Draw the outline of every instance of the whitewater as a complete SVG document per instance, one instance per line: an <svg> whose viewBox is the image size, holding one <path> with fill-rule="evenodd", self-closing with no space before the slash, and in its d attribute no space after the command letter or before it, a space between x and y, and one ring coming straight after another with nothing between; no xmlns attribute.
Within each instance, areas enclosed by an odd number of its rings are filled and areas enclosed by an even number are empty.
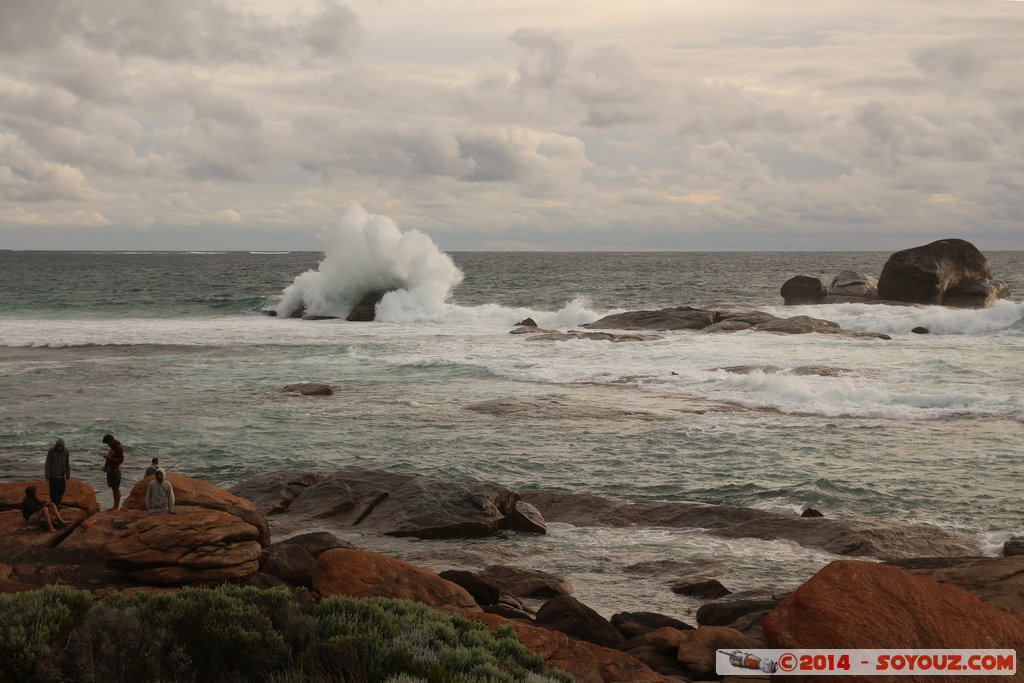
<svg viewBox="0 0 1024 683"><path fill-rule="evenodd" d="M112 432L127 445L127 479L154 457L224 486L275 468L364 466L495 481L514 487L586 491L637 500L687 500L748 506L794 515L810 505L830 516L931 524L976 538L988 553L1024 530L1017 507L1024 480L1024 367L1019 361L1024 348L1024 252L987 252L997 276L1009 282L1014 298L984 310L854 304L784 307L777 288L796 273L828 278L845 269L878 275L888 253L554 254L443 253L428 237L353 205L324 230L322 253L173 253L0 252L0 460L4 479L39 477L46 449L59 436L70 444L73 472L106 494L99 468L102 434ZM648 608L685 614L696 605L665 590L665 581L637 569L646 562L667 561L696 575L713 574L735 590L766 591L795 586L832 557L785 542L719 539L696 530L553 526L548 536L450 544L367 538L362 543L439 568L495 561L541 567L569 575L581 600L611 610ZM524 317L564 332L613 312L680 305L756 308L779 316L804 315L833 320L849 330L890 334L891 341L808 334L661 332L651 341L624 344L590 340L535 342L508 332ZM342 318L366 290L395 288L379 303L376 323L348 323ZM319 399L283 394L280 387L300 380L332 383L336 395ZM297 307L342 319L309 321L285 317ZM497 400L512 407L503 413L485 409Z"/></svg>

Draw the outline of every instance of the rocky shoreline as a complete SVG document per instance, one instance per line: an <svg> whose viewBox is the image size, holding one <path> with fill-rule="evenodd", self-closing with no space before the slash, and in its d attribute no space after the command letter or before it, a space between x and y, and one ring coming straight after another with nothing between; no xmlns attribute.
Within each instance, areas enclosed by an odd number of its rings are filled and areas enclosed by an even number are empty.
<svg viewBox="0 0 1024 683"><path fill-rule="evenodd" d="M332 472L279 470L254 477L226 491L208 482L168 473L178 499L175 515L150 517L142 508L146 479L136 484L120 512L99 512L95 491L84 482L70 481L63 507L68 526L55 535L24 526L19 509L24 487L38 482L0 483L0 592L31 591L52 583L72 586L103 596L113 592L166 591L185 586L231 584L304 588L319 596L396 597L470 615L494 628L510 623L528 647L581 681L713 681L715 650L766 647L902 647L909 648L1024 647L1024 556L981 557L976 541L934 527L776 514L753 509L679 502L631 502L590 494L516 490L491 482L464 482L406 473L348 468ZM356 529L360 535L454 540L546 534L549 524L615 527L699 528L711 537L785 540L846 558L833 561L789 595L766 588L762 595L731 595L718 581L678 582L665 588L703 601L693 625L650 604L606 618L575 598L566 578L531 567L494 564L474 571L457 565L439 573L387 555L356 547L341 537ZM1015 554L1020 544L1010 542L1005 551Z"/></svg>

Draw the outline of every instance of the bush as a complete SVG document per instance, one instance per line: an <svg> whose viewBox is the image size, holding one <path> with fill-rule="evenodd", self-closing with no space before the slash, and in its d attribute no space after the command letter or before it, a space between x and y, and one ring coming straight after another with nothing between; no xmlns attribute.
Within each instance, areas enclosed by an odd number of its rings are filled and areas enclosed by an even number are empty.
<svg viewBox="0 0 1024 683"><path fill-rule="evenodd" d="M482 624L417 603L388 599L329 598L318 603L310 593L282 588L263 590L252 588L186 589L158 595L139 593L128 596L116 593L96 603L88 593L50 586L39 591L0 596L0 683L39 683L71 680L93 682L177 681L311 683L343 681L349 683L548 683L573 681L564 671L543 675L544 658L525 649L509 626L491 633Z"/></svg>

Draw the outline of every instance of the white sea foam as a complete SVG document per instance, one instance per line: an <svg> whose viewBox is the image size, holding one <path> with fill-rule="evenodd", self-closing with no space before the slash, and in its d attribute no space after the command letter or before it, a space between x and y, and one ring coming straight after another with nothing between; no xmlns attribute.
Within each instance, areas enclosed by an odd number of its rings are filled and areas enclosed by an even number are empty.
<svg viewBox="0 0 1024 683"><path fill-rule="evenodd" d="M328 227L320 237L324 245L324 258L316 269L301 274L282 292L282 298L275 308L278 314L286 316L303 306L309 314L344 317L365 293L375 290L401 289L387 295L379 304L380 319L399 318L412 312L441 308L463 275L451 258L439 250L429 237L417 230L401 231L392 220L384 216L370 214L354 202L342 212L334 225Z"/></svg>
<svg viewBox="0 0 1024 683"><path fill-rule="evenodd" d="M762 309L781 317L804 315L831 320L850 330L870 332L879 332L896 335L910 334L913 329L919 327L926 328L931 334L944 335L983 335L997 333L1020 325L1024 319L1024 304L1001 299L988 309L963 309L938 306L896 306L880 304L840 304L805 306L767 307Z"/></svg>

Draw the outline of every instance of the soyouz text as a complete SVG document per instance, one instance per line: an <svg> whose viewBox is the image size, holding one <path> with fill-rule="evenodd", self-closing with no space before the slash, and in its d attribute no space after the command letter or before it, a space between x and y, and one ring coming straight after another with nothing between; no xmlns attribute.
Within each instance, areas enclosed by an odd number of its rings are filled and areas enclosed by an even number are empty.
<svg viewBox="0 0 1024 683"><path fill-rule="evenodd" d="M716 673L723 675L840 675L989 675L1013 675L1016 671L1016 652L1011 649L824 649L817 650L751 649L747 650L718 650L716 654Z"/></svg>

